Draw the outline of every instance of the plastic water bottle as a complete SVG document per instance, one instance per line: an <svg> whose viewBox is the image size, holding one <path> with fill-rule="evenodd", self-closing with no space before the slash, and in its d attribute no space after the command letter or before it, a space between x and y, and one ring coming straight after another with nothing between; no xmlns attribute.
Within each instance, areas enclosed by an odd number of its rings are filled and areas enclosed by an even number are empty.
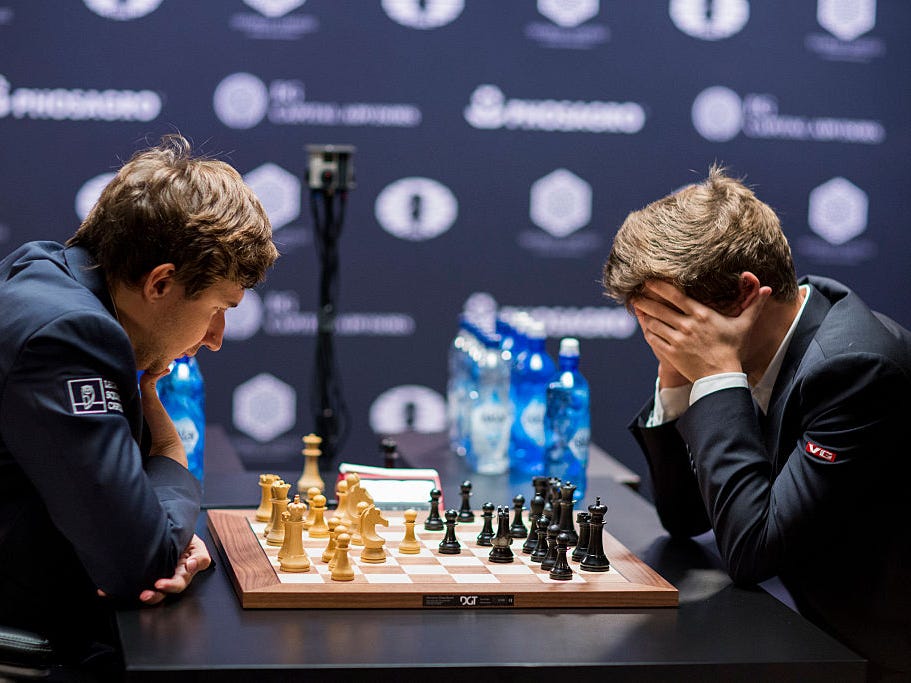
<svg viewBox="0 0 911 683"><path fill-rule="evenodd" d="M468 417L469 397L474 384L473 359L473 348L478 343L474 333L474 328L466 315L461 314L458 331L450 346L448 360L447 404L450 450L460 456L465 456L468 448Z"/></svg>
<svg viewBox="0 0 911 683"><path fill-rule="evenodd" d="M546 337L544 323L532 319L526 326L527 346L516 357L512 373L511 396L516 416L512 427L510 449L510 470L518 474L539 475L544 473L544 449L545 445L544 420L547 387L557 369L545 349Z"/></svg>
<svg viewBox="0 0 911 683"><path fill-rule="evenodd" d="M576 484L574 499L577 502L583 499L585 494L590 435L590 395L588 382L579 371L579 341L573 338L563 338L560 345L557 374L547 386L544 426L546 445L546 475Z"/></svg>
<svg viewBox="0 0 911 683"><path fill-rule="evenodd" d="M203 378L195 357L184 356L172 362L170 366L170 373L157 382L157 390L162 403L176 428L185 448L190 472L202 483L204 474L205 396Z"/></svg>
<svg viewBox="0 0 911 683"><path fill-rule="evenodd" d="M469 446L466 458L469 467L475 472L482 474L502 474L509 469L508 449L513 418L513 408L510 398L510 379L509 366L504 361L499 348L500 341L498 335L485 335L480 338L482 347L478 356L476 390L472 392L469 419Z"/></svg>

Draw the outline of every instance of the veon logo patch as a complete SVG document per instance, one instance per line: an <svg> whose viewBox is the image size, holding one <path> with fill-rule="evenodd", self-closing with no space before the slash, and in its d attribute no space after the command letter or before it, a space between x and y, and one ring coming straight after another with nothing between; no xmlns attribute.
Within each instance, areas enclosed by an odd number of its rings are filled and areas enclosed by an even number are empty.
<svg viewBox="0 0 911 683"><path fill-rule="evenodd" d="M156 10L163 0L82 0L88 9L102 17L119 21L125 21L140 18Z"/></svg>
<svg viewBox="0 0 911 683"><path fill-rule="evenodd" d="M464 9L464 0L382 0L381 5L386 14L394 21L406 27L423 30L435 29L449 24L457 19Z"/></svg>
<svg viewBox="0 0 911 683"><path fill-rule="evenodd" d="M437 392L425 386L417 385L402 385L386 390L375 399L369 410L369 423L375 433L385 434L412 431L429 433L446 430L446 405L445 398Z"/></svg>
<svg viewBox="0 0 911 683"><path fill-rule="evenodd" d="M265 116L268 110L269 102L269 93L264 83L257 77L249 73L239 72L225 77L216 87L213 97L213 108L218 118L228 127L238 129L248 129L258 124Z"/></svg>
<svg viewBox="0 0 911 683"><path fill-rule="evenodd" d="M384 188L377 197L375 204L375 214L378 221L385 231L401 239L415 241L423 241L435 238L449 230L458 216L458 200L448 187L433 179L421 177L407 177L395 181Z"/></svg>
<svg viewBox="0 0 911 683"><path fill-rule="evenodd" d="M297 177L274 163L266 163L244 175L244 180L260 200L269 217L273 229L278 230L297 218L300 214L300 207L301 183Z"/></svg>
<svg viewBox="0 0 911 683"><path fill-rule="evenodd" d="M244 3L269 18L275 18L283 16L305 4L306 0L243 0Z"/></svg>
<svg viewBox="0 0 911 683"><path fill-rule="evenodd" d="M869 202L867 194L844 177L836 177L810 191L808 207L808 222L811 230L831 244L840 245L860 235L867 228Z"/></svg>
<svg viewBox="0 0 911 683"><path fill-rule="evenodd" d="M876 23L876 0L817 0L817 21L824 28L842 41L851 41L873 29Z"/></svg>
<svg viewBox="0 0 911 683"><path fill-rule="evenodd" d="M86 181L83 185L77 192L75 199L75 210L80 220L84 220L96 203L99 198L102 191L107 185L116 175L116 173L108 172L96 176Z"/></svg>
<svg viewBox="0 0 911 683"><path fill-rule="evenodd" d="M750 8L748 0L671 0L669 7L670 17L677 28L688 35L704 40L714 41L728 38L740 32L749 20Z"/></svg>
<svg viewBox="0 0 911 683"><path fill-rule="evenodd" d="M264 315L264 306L261 298L255 290L247 290L238 307L228 308L225 314L225 321L224 338L231 340L242 340L249 339L261 329Z"/></svg>
<svg viewBox="0 0 911 683"><path fill-rule="evenodd" d="M587 225L591 221L592 191L590 184L566 169L558 169L536 181L531 187L530 196L530 217L533 222L554 237L565 237Z"/></svg>
<svg viewBox="0 0 911 683"><path fill-rule="evenodd" d="M236 428L260 442L267 442L291 429L295 425L296 403L296 392L292 387L269 373L262 373L235 387L233 394L233 423Z"/></svg>
<svg viewBox="0 0 911 683"><path fill-rule="evenodd" d="M835 452L830 451L808 441L805 448L806 452L816 457L829 462L834 462L837 456Z"/></svg>

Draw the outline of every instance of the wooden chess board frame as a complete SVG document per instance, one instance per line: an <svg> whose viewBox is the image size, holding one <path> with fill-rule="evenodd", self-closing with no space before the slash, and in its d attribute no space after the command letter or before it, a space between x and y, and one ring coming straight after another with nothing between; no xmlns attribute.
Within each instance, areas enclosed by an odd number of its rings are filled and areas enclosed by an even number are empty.
<svg viewBox="0 0 911 683"><path fill-rule="evenodd" d="M305 574L284 573L277 566L277 547L267 546L253 530L264 525L255 521L255 510L215 509L207 511L209 529L226 565L227 571L243 608L498 608L585 607L602 608L677 607L678 591L607 532L603 533L603 546L612 568L607 572L580 572L578 562L570 562L575 573L572 581L553 580L521 551L522 540L513 541L514 563L497 565L486 558L490 548L479 548L474 540L480 530L480 522L457 525L457 535L463 547L461 555L440 555L437 547L444 533L424 531L421 516L415 530L424 547L420 557L400 555L396 549L405 529L400 513L384 512L390 527L377 526L377 532L388 539L385 548L391 559L390 567L362 564L358 559L361 548L353 545L349 555L358 575L353 582L332 581L319 557L329 539L309 540L304 532L305 547L310 547L311 569ZM408 564L422 563L427 573L406 574ZM429 564L440 564L443 568L434 573ZM372 574L379 583L370 582Z"/></svg>

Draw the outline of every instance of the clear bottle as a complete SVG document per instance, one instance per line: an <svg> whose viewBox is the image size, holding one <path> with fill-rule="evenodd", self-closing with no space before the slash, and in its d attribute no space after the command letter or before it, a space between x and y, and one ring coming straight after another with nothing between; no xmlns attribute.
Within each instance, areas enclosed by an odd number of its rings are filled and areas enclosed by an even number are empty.
<svg viewBox="0 0 911 683"><path fill-rule="evenodd" d="M502 474L509 469L508 449L513 418L513 408L510 398L510 381L509 366L504 361L499 348L499 336L495 335L483 335L480 339L482 347L478 355L476 391L472 392L469 420L469 447L466 458L469 467L475 472L482 474Z"/></svg>
<svg viewBox="0 0 911 683"><path fill-rule="evenodd" d="M526 347L517 354L513 368L511 387L511 396L516 416L512 426L510 446L510 471L532 476L544 473L544 417L546 405L546 389L556 370L555 364L545 350L546 332L543 322L532 320L526 324Z"/></svg>
<svg viewBox="0 0 911 683"><path fill-rule="evenodd" d="M473 346L477 344L473 326L470 322L467 315L463 313L459 319L459 329L450 346L448 360L447 403L450 451L464 457L468 448L468 402L474 381L473 374L474 361L472 357Z"/></svg>
<svg viewBox="0 0 911 683"><path fill-rule="evenodd" d="M566 482L570 481L577 486L573 497L576 502L584 499L586 484L590 437L590 394L588 382L579 371L579 341L574 338L563 338L560 345L557 373L548 385L546 393L546 409L544 421L546 461L546 474Z"/></svg>
<svg viewBox="0 0 911 683"><path fill-rule="evenodd" d="M202 484L204 475L205 395L203 378L196 358L185 356L172 362L170 366L170 373L158 381L156 386L160 399L176 428L185 448L189 470Z"/></svg>

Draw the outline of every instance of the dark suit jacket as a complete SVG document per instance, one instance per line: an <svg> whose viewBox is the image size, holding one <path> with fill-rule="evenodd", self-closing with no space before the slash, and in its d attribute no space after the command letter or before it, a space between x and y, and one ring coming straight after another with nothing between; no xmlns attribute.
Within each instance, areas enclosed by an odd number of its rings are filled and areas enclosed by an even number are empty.
<svg viewBox="0 0 911 683"><path fill-rule="evenodd" d="M104 278L84 250L47 242L26 244L0 263L0 595L0 623L43 632L76 659L86 642L106 636L107 601L101 603L95 593L98 587L114 598L134 600L157 579L170 576L194 531L200 496L199 486L187 469L165 457L143 458L139 445L143 424L132 344L114 316Z"/></svg>
<svg viewBox="0 0 911 683"><path fill-rule="evenodd" d="M778 575L791 592L802 613L875 663L911 672L911 450L904 441L911 416L911 334L892 321L870 311L854 293L835 281L810 276L800 282L811 284L811 295L787 352L771 398L767 418L759 417L748 389L725 389L700 398L677 421L652 428L643 427L653 405L650 401L631 427L649 463L659 517L671 534L694 535L713 528L720 552L735 582L754 583Z"/></svg>

